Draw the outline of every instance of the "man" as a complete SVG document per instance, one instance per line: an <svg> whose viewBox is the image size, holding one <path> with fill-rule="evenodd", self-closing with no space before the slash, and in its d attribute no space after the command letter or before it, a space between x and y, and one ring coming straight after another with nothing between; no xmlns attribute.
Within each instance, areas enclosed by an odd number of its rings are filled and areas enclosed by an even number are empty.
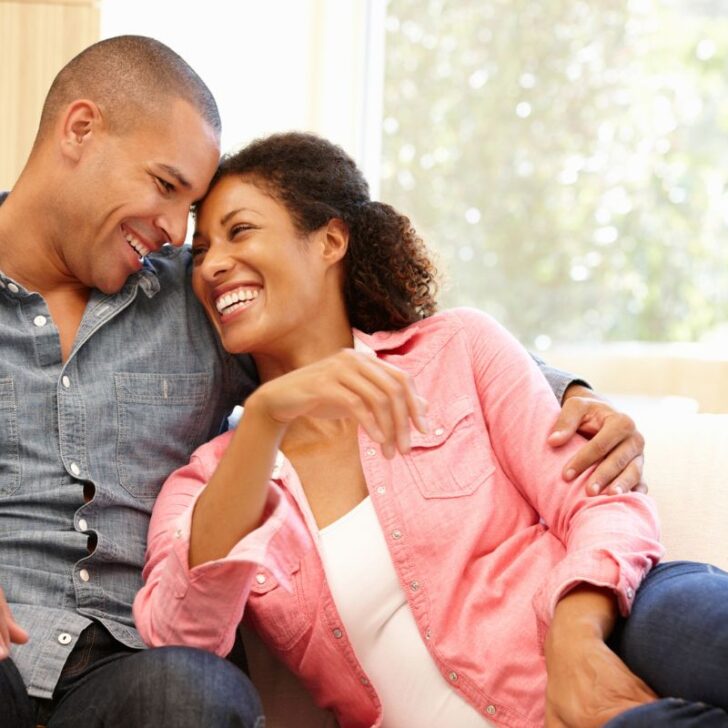
<svg viewBox="0 0 728 728"><path fill-rule="evenodd" d="M0 587L0 714L3 726L149 726L254 725L260 711L256 696L240 670L210 655L182 647L145 650L133 625L130 605L140 585L147 527L153 501L166 475L186 461L194 448L218 432L228 410L243 399L252 384L244 364L223 352L188 284L189 253L182 246L190 204L203 195L218 161L220 121L213 97L194 71L165 45L148 38L127 36L106 40L88 48L62 69L48 93L34 147L20 179L0 207ZM550 443L558 447L579 429L594 437L565 469L577 473L611 451L591 478L605 488L626 490L640 484L642 442L632 423L562 373L552 372L552 385L560 399L568 386L568 400Z"/></svg>
<svg viewBox="0 0 728 728"><path fill-rule="evenodd" d="M204 193L219 158L220 119L210 91L182 59L155 40L128 37L103 42L88 49L62 69L48 94L34 148L18 183L0 209L0 518L0 582L13 611L2 601L0 657L7 658L9 642L17 643L12 658L0 662L0 724L14 727L46 722L51 726L254 726L261 709L245 675L231 664L187 647L145 651L131 621L130 604L139 585L148 518L156 492L170 470L186 461L191 449L217 431L230 404L242 400L248 380L237 363L222 353L185 281L187 256L174 246L184 243L189 205ZM141 261L154 251L154 263Z"/></svg>

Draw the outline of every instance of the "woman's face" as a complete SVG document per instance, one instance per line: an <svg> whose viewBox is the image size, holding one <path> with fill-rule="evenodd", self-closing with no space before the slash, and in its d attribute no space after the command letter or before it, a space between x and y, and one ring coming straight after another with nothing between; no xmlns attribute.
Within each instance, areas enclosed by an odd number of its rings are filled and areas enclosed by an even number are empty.
<svg viewBox="0 0 728 728"><path fill-rule="evenodd" d="M198 211L192 244L194 264L192 280L194 292L205 308L225 347L229 352L271 353L298 345L323 305L325 274L328 267L322 257L319 230L304 237L297 231L285 206L259 187L236 176L226 176L213 186Z"/></svg>

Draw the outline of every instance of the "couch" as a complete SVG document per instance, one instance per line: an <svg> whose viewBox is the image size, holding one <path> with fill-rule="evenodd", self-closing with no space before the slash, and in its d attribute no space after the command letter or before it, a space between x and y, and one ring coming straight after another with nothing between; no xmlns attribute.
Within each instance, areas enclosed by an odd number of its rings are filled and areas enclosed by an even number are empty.
<svg viewBox="0 0 728 728"><path fill-rule="evenodd" d="M635 418L646 439L645 456L645 478L656 501L661 515L663 541L667 550L666 559L683 559L708 561L728 570L728 414L654 414ZM298 728L336 728L337 724L332 715L315 707L309 696L293 676L270 655L256 636L243 628L252 677L261 694L266 712L268 728L283 728L294 725Z"/></svg>

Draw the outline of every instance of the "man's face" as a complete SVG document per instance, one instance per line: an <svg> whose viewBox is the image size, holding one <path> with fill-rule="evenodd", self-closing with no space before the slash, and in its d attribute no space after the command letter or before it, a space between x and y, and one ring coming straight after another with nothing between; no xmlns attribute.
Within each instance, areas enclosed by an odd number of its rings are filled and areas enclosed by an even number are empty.
<svg viewBox="0 0 728 728"><path fill-rule="evenodd" d="M141 258L168 242L178 246L184 243L190 205L203 196L219 160L219 141L216 133L189 103L176 99L160 117L143 120L124 133L100 132L74 172L75 190L78 204L72 216L72 229L64 230L58 245L62 264L70 278L107 293L119 291L129 276L141 268Z"/></svg>

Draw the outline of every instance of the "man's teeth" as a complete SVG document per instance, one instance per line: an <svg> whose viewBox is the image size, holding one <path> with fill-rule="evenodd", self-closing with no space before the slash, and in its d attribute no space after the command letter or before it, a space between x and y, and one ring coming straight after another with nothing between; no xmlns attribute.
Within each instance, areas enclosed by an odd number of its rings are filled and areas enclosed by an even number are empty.
<svg viewBox="0 0 728 728"><path fill-rule="evenodd" d="M256 299L259 293L259 289L250 289L240 288L226 293L216 300L215 304L219 313L229 313L243 307Z"/></svg>
<svg viewBox="0 0 728 728"><path fill-rule="evenodd" d="M124 236L126 240L129 244L138 254L142 258L149 254L151 251L133 236L127 232Z"/></svg>

